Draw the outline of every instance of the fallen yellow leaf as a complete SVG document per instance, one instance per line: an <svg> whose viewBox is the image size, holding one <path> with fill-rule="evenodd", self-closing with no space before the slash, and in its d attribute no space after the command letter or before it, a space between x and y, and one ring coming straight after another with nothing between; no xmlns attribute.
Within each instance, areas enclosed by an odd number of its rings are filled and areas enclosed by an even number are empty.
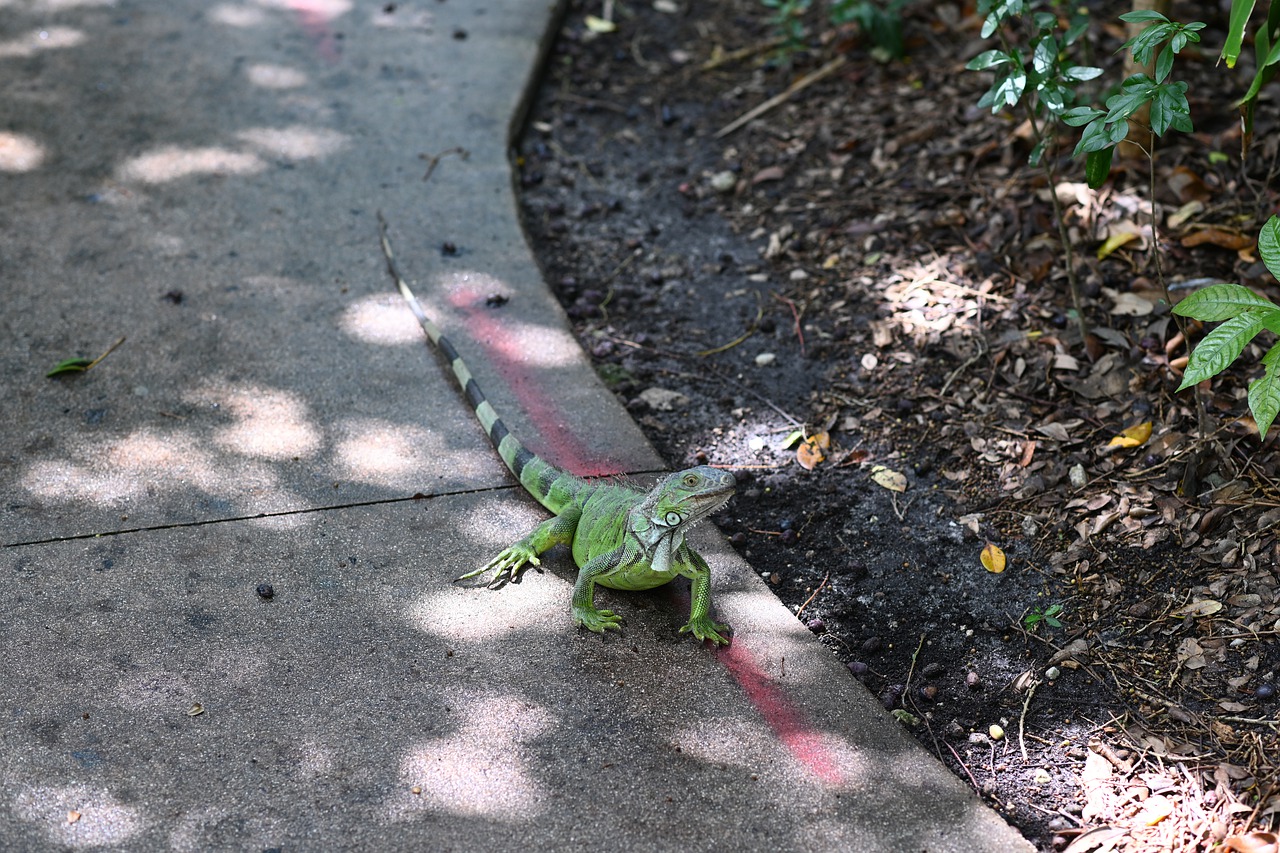
<svg viewBox="0 0 1280 853"><path fill-rule="evenodd" d="M983 549L980 555L980 560L985 569L992 573L1001 573L1005 570L1007 561L1006 556L1002 549L992 543L988 542Z"/></svg>
<svg viewBox="0 0 1280 853"><path fill-rule="evenodd" d="M907 487L907 481L905 475L881 465L877 465L872 467L871 477L877 484L887 489L898 492L904 492Z"/></svg>
<svg viewBox="0 0 1280 853"><path fill-rule="evenodd" d="M1138 238L1138 234L1130 231L1116 233L1109 237L1097 251L1097 258L1100 260L1105 258L1122 246Z"/></svg>
<svg viewBox="0 0 1280 853"><path fill-rule="evenodd" d="M826 459L826 452L830 446L830 438L828 433L824 431L808 438L801 442L797 448L796 455L798 463L807 470L811 470Z"/></svg>
<svg viewBox="0 0 1280 853"><path fill-rule="evenodd" d="M1119 435L1112 438L1107 447L1137 447L1146 443L1152 434L1152 422L1144 422L1124 429Z"/></svg>

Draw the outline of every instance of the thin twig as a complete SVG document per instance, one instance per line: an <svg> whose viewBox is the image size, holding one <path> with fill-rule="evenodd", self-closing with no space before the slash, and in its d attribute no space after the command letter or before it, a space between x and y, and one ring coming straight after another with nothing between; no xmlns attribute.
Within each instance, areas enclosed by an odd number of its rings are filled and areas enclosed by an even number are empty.
<svg viewBox="0 0 1280 853"><path fill-rule="evenodd" d="M830 576L830 571L828 570L823 580L818 587L800 607L796 610L796 617L798 618L806 607L811 603L827 584Z"/></svg>
<svg viewBox="0 0 1280 853"><path fill-rule="evenodd" d="M750 110L715 133L714 138L719 139L732 133L746 124L784 103L799 92L836 72L847 63L846 57L842 55L830 61L820 68L795 82L785 91Z"/></svg>

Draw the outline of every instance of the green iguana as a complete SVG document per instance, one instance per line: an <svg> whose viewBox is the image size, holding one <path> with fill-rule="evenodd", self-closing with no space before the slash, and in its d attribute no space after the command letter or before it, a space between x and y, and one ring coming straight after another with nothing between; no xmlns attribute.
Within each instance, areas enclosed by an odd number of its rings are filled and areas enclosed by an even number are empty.
<svg viewBox="0 0 1280 853"><path fill-rule="evenodd" d="M384 220L379 216L381 242L390 273L431 342L449 362L454 375L496 451L524 488L554 515L521 540L504 550L490 563L457 579L461 581L495 571L489 587L516 581L529 565L540 565L539 555L558 544L568 545L579 571L571 599L574 622L596 633L621 630L621 617L609 610L597 610L594 605L595 584L622 590L642 590L657 587L683 575L692 581L689 622L679 630L700 639L726 645L729 627L710 618L710 570L706 560L685 543L685 535L692 527L726 504L735 489L735 479L730 473L703 465L669 475L647 494L610 480L586 480L557 468L528 450L510 433L472 377L455 348L428 317L395 267Z"/></svg>

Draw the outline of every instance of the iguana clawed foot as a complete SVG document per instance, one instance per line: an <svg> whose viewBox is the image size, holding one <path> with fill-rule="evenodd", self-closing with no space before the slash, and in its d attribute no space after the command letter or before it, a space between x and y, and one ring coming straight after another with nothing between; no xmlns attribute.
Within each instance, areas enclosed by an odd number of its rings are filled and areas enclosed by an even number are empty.
<svg viewBox="0 0 1280 853"><path fill-rule="evenodd" d="M717 645L729 645L729 639L721 633L728 634L730 630L729 625L715 622L708 616L704 615L691 618L689 622L678 630L682 633L691 633L700 641L710 640Z"/></svg>
<svg viewBox="0 0 1280 853"><path fill-rule="evenodd" d="M606 630L621 631L622 618L610 610L596 610L590 607L573 605L573 615L575 623L594 632L603 634Z"/></svg>
<svg viewBox="0 0 1280 853"><path fill-rule="evenodd" d="M540 563L537 553L527 546L518 543L506 549L490 562L481 568L463 575L455 579L455 583L486 574L491 571L495 571L493 578L488 581L487 586L497 588L509 583L518 583L523 572L531 565L537 567Z"/></svg>

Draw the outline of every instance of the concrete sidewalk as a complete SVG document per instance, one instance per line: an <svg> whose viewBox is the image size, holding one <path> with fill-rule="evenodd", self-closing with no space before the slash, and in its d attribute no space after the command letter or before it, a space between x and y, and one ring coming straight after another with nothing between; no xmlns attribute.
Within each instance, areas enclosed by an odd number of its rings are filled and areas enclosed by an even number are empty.
<svg viewBox="0 0 1280 853"><path fill-rule="evenodd" d="M651 471L661 463L581 355L520 234L507 157L508 136L555 13L547 0L140 2L27 0L0 16L0 217L0 392L0 849L253 850L597 849L979 851L1030 847L900 730L710 529L695 537L715 569L717 613L736 628L733 646L718 653L676 635L688 612L679 589L598 597L627 618L623 636L596 637L571 627L568 605L574 570L566 555L497 594L450 584L546 517L507 474L387 278L377 240L376 211L388 216L400 264L515 433L554 462L587 474ZM128 340L89 373L57 381L43 374L62 358L97 355L122 336Z"/></svg>

